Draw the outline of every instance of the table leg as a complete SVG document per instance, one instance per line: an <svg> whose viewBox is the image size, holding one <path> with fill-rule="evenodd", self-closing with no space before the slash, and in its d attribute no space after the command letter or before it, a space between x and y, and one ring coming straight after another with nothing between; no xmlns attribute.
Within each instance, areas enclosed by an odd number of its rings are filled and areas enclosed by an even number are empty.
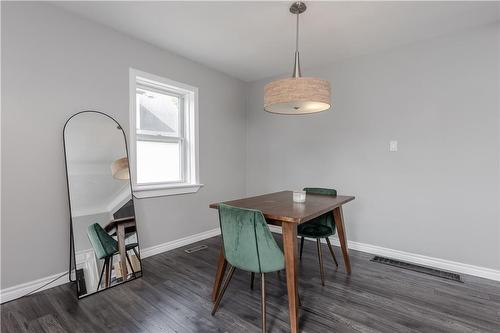
<svg viewBox="0 0 500 333"><path fill-rule="evenodd" d="M297 254L297 228L296 224L282 222L283 245L284 249L287 285L289 305L289 310L290 328L292 333L298 332L298 307L297 284L297 268L296 264Z"/></svg>
<svg viewBox="0 0 500 333"><path fill-rule="evenodd" d="M225 272L227 266L227 262L224 256L224 253L223 248L221 243L221 246L217 265L217 269L211 298L212 302L215 302L221 286Z"/></svg>
<svg viewBox="0 0 500 333"><path fill-rule="evenodd" d="M349 275L351 272L351 267L350 260L348 252L347 239L346 235L344 222L343 218L342 207L340 206L334 209L333 214L336 226L337 232L341 247L346 271Z"/></svg>
<svg viewBox="0 0 500 333"><path fill-rule="evenodd" d="M125 228L124 224L120 223L117 226L117 238L119 251L120 261L120 267L123 281L126 281L128 274L127 263L126 258L125 237Z"/></svg>

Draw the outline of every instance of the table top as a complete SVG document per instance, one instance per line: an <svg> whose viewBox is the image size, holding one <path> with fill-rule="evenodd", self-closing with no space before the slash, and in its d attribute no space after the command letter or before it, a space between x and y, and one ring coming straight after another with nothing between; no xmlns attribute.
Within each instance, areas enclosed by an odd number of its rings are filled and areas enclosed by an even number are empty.
<svg viewBox="0 0 500 333"><path fill-rule="evenodd" d="M112 228L113 229L119 225L123 225L126 227L136 226L135 225L135 216L132 216L128 217L112 220L104 227L104 230L109 232Z"/></svg>
<svg viewBox="0 0 500 333"><path fill-rule="evenodd" d="M356 198L353 196L333 196L313 194L307 194L305 203L297 203L293 202L293 191L283 191L273 193L251 197L224 202L222 203L237 207L260 210L266 219L300 224L308 221L316 217L333 210L338 207ZM219 203L213 203L208 206L217 210Z"/></svg>

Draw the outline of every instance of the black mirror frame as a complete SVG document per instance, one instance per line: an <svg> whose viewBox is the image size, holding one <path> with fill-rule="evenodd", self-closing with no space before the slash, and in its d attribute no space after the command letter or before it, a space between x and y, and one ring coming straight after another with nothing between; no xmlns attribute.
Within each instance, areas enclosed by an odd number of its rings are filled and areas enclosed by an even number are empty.
<svg viewBox="0 0 500 333"><path fill-rule="evenodd" d="M70 186L69 181L67 158L67 153L65 135L66 128L69 122L75 117L84 113L93 113L102 115L109 118L116 123L117 129L121 130L124 139L126 155L129 160L129 151L127 138L122 126L111 116L103 112L92 110L84 110L76 113L69 117L65 123L63 129L63 144L65 168L68 202L69 206L70 228L70 249L69 264L68 277L70 282L77 282L77 280L72 280L72 273L74 269L76 273L76 255L73 231L73 222L71 206ZM137 277L131 280L127 280L113 286L91 293L81 296L78 293L79 288L76 286L77 299L82 299L89 296L97 294L101 292L134 280L143 277L142 255L138 258L141 269L140 276ZM136 210L134 198L131 173L129 164L129 182L131 193L131 198L134 209L134 214L136 225L137 223L135 208ZM137 241L140 244L138 231L136 226ZM139 253L140 251L140 245L139 247Z"/></svg>

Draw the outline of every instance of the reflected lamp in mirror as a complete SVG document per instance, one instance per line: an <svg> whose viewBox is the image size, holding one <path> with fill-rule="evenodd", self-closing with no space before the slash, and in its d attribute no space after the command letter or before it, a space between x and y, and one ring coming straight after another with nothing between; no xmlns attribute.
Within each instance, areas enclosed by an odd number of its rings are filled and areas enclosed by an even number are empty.
<svg viewBox="0 0 500 333"><path fill-rule="evenodd" d="M128 158L124 157L114 161L111 165L111 170L113 178L121 180L129 180L130 178Z"/></svg>

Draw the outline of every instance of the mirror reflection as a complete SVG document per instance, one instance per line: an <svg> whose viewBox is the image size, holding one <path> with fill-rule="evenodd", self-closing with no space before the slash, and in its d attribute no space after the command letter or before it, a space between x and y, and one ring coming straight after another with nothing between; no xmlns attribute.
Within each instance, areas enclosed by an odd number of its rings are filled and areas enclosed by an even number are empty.
<svg viewBox="0 0 500 333"><path fill-rule="evenodd" d="M72 229L74 261L73 278L77 279L77 293L80 298L138 277L142 274L138 239L137 235L134 204L132 196L125 137L122 129L118 123L110 117L99 112L87 111L74 115L67 123L64 130L64 137Z"/></svg>

